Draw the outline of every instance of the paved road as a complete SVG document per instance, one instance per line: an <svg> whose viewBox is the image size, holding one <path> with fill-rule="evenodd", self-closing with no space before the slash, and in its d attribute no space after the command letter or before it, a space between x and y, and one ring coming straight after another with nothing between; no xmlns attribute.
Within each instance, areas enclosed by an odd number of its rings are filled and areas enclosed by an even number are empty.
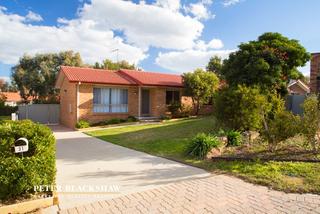
<svg viewBox="0 0 320 214"><path fill-rule="evenodd" d="M104 200L116 197L126 194L142 191L158 187L169 183L197 178L210 176L210 174L200 169L143 153L112 144L86 135L82 133L61 127L62 126L52 127L57 141L57 185L64 187L71 186L86 188L88 186L116 186L120 188L119 194L84 194L78 191L69 191L69 194L63 193L58 194L60 203L60 208L65 209L100 200ZM70 194L70 192L79 192L76 194Z"/></svg>
<svg viewBox="0 0 320 214"><path fill-rule="evenodd" d="M245 214L250 213L320 213L320 196L309 194L287 194L277 191L269 190L265 187L255 185L247 183L239 179L223 175L214 175L207 178L189 180L170 184L150 190L131 194L117 198L93 203L66 210L59 211L62 214L107 213L105 214L120 213L130 214L141 213L170 213L174 214L179 213L219 213L223 214L230 213L241 213Z"/></svg>

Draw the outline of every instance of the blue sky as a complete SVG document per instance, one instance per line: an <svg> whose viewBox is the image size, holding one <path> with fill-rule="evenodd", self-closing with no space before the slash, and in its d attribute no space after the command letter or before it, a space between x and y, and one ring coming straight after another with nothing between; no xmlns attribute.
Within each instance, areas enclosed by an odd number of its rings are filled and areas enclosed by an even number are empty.
<svg viewBox="0 0 320 214"><path fill-rule="evenodd" d="M41 52L54 52L71 49L80 52L85 62L90 63L107 58L116 60L117 54L111 50L119 49L119 58L134 62L140 67L146 70L154 71L178 73L190 71L198 67L204 67L210 56L216 55L226 58L230 52L234 51L240 43L255 39L264 32L279 32L288 37L299 40L304 47L310 52L320 52L320 29L316 20L320 20L320 0L189 0L149 0L145 1L99 0L86 1L82 0L49 0L45 1L33 0L0 0L0 77L9 77L11 68L23 54L33 54ZM300 70L305 74L309 74L309 64Z"/></svg>

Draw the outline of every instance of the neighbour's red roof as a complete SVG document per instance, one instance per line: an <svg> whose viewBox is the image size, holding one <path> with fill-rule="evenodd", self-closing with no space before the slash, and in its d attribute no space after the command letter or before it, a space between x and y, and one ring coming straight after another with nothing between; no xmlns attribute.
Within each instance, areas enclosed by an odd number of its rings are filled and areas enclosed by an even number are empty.
<svg viewBox="0 0 320 214"><path fill-rule="evenodd" d="M100 69L87 68L73 67L65 66L61 66L61 70L67 77L70 82L74 82L93 83L107 84L126 85L135 85L135 82L132 81L123 77L116 72L115 71Z"/></svg>
<svg viewBox="0 0 320 214"><path fill-rule="evenodd" d="M101 69L85 68L77 67L61 66L61 70L66 76L69 81L72 82L95 83L100 84L123 85L129 85L152 86L160 86L179 87L183 87L181 75L177 75L160 73L150 72L131 70L122 69L118 71L105 70Z"/></svg>
<svg viewBox="0 0 320 214"><path fill-rule="evenodd" d="M21 101L22 99L19 93L20 92L0 92L0 94L2 94L6 97L6 101L10 101L17 102Z"/></svg>
<svg viewBox="0 0 320 214"><path fill-rule="evenodd" d="M131 78L140 85L155 86L168 86L179 87L183 87L181 75L177 75L161 73L151 72L137 71L133 70L121 69L119 72L123 73Z"/></svg>

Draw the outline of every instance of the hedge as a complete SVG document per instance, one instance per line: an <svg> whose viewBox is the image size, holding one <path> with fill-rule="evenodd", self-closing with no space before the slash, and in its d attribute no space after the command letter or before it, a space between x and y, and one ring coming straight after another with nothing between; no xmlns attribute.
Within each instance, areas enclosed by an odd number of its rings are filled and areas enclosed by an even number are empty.
<svg viewBox="0 0 320 214"><path fill-rule="evenodd" d="M10 113L15 113L18 109L18 107L16 106L4 106L0 105L0 115L3 116L9 116L12 114Z"/></svg>
<svg viewBox="0 0 320 214"><path fill-rule="evenodd" d="M19 196L23 196L34 193L33 190L35 185L55 185L55 179L56 170L55 163L55 139L51 130L47 127L33 122L29 120L25 120L21 121L1 121L0 124L0 200L14 199ZM24 137L28 139L29 143L29 151L24 153L23 152L23 158L21 154L15 154L12 152L12 148L16 139L21 137Z"/></svg>

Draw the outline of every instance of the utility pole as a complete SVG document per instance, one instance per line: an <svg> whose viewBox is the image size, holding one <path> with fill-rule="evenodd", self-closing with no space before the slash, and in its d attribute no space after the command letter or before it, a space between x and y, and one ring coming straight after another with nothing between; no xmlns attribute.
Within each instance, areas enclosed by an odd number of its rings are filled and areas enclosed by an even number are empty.
<svg viewBox="0 0 320 214"><path fill-rule="evenodd" d="M117 61L118 69L120 69L119 60L119 49L114 49L110 52L114 53L115 51L117 54Z"/></svg>

